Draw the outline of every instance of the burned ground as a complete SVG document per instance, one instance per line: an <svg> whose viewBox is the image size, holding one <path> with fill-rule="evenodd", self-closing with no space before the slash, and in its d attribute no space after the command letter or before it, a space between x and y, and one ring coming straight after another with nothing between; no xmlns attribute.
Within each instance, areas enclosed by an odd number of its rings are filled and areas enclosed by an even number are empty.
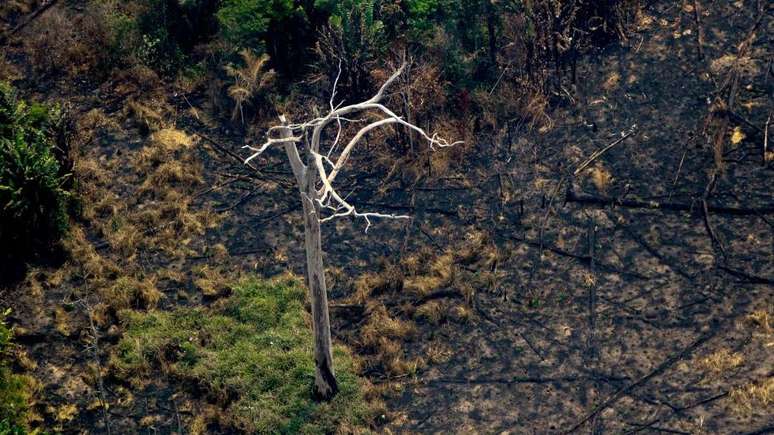
<svg viewBox="0 0 774 435"><path fill-rule="evenodd" d="M576 84L567 83L551 97L551 129L533 129L517 119L454 150L435 151L446 173L425 173L427 167L395 172L380 160L369 171L347 173L354 202L370 209L410 213L410 221L379 222L364 234L362 222L336 221L323 227L331 285L333 334L362 357L362 371L389 412L377 431L427 433L584 433L764 433L771 430L774 389L774 289L772 160L762 155L772 100L771 11L749 2L712 2L695 14L696 2L656 2L643 9L636 32L625 42L590 53L578 62ZM80 143L82 188L90 212L70 247L82 253L61 268L33 267L25 281L0 293L3 306L10 305L22 349L18 365L41 382L36 407L44 427L69 433L105 431L107 421L115 432L181 431L202 415L217 414L217 407L174 379L117 379L111 375L109 357L120 330L114 326L115 308L101 299L115 296L116 276L127 270L139 290L124 305L139 308L208 304L228 293L227 282L244 273L303 273L300 203L280 153L268 155L256 171L241 165L243 135L208 118L204 94L178 94L170 83L116 77L100 86L85 82L74 88L68 79L26 84L25 93L42 100L69 100L84 130L95 132ZM718 100L727 102L733 92L719 152L708 123ZM30 68L22 46L5 55L19 69ZM594 152L614 143L610 149L575 174ZM362 149L356 159L373 163L375 149ZM738 84L729 92L726 80L736 74ZM256 142L259 128L245 139Z"/></svg>

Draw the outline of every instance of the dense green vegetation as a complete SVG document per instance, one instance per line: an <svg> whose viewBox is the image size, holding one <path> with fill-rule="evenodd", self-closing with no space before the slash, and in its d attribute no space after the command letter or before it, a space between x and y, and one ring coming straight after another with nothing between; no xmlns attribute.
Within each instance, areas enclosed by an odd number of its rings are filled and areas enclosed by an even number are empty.
<svg viewBox="0 0 774 435"><path fill-rule="evenodd" d="M318 403L312 400L311 389L314 373L311 331L305 318L304 289L296 279L281 278L269 281L255 280L243 282L235 287L231 296L212 308L180 308L170 311L137 312L125 311L120 314L127 331L118 346L114 366L125 377L148 375L159 369L185 385L196 386L213 402L225 408L217 423L251 433L332 433L342 427L361 427L370 420L371 412L364 399L351 357L346 349L340 346L335 349L336 372L341 392L329 403Z"/></svg>
<svg viewBox="0 0 774 435"><path fill-rule="evenodd" d="M10 247L3 251L3 255L24 255L58 240L65 233L67 226L67 206L68 192L63 188L69 177L63 170L57 155L65 151L57 147L56 136L61 128L62 116L58 109L36 104L28 104L18 99L15 90L6 83L0 83L0 245Z"/></svg>
<svg viewBox="0 0 774 435"><path fill-rule="evenodd" d="M625 29L636 13L638 2L630 0L612 0L601 2L529 2L517 1L493 2L481 0L345 0L226 0L219 2L208 0L143 0L133 5L116 5L106 15L114 29L115 45L122 46L125 52L158 69L167 70L179 68L191 57L202 59L201 50L194 54L194 47L203 42L210 43L210 54L233 60L241 49L248 48L260 55L266 53L273 59L273 67L291 81L301 78L313 67L324 74L334 74L339 60L343 63L343 88L354 89L370 85L363 82L373 62L382 61L387 51L425 57L442 66L447 80L457 87L471 88L481 82L495 79L500 50L517 48L524 51L525 62L532 73L541 68L568 62L589 44L625 36Z"/></svg>

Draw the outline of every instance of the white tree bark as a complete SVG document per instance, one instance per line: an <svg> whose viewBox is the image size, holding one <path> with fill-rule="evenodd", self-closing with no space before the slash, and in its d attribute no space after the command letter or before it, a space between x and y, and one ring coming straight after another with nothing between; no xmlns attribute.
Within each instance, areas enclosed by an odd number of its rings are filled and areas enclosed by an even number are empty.
<svg viewBox="0 0 774 435"><path fill-rule="evenodd" d="M272 145L282 144L297 182L303 207L304 219L307 284L311 303L314 338L315 375L314 396L321 400L330 400L338 390L333 365L329 312L322 254L321 223L340 217L351 216L366 220L366 232L370 227L372 218L404 219L409 216L359 211L336 191L333 182L348 161L353 150L368 132L384 126L394 124L401 125L416 132L429 143L431 148L451 146L461 142L449 143L436 135L430 136L422 129L404 120L381 104L385 91L402 73L405 64L385 82L374 97L361 103L344 106L334 106L338 76L334 85L327 115L299 124L288 123L284 116L279 117L281 124L269 129L266 141L258 148L245 146L254 153L245 160L246 164L261 154ZM381 117L363 126L339 151L343 122L360 123L366 120L345 117L357 112L377 112ZM326 152L321 152L321 143L325 129L334 124L337 128L337 132ZM297 144L309 137L311 131L311 139L305 140L306 165L301 158Z"/></svg>

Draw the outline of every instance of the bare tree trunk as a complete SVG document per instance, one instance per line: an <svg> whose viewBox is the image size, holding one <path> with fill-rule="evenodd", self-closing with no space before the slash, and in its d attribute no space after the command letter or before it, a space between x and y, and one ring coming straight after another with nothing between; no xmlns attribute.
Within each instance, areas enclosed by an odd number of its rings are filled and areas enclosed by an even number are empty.
<svg viewBox="0 0 774 435"><path fill-rule="evenodd" d="M316 171L308 171L306 190L302 195L305 233L305 248L307 263L307 283L310 293L314 340L314 353L316 370L313 394L317 400L330 400L338 391L338 386L335 378L332 361L332 348L327 293L321 247L320 209L319 205L314 199L316 195L315 189Z"/></svg>
<svg viewBox="0 0 774 435"><path fill-rule="evenodd" d="M255 152L243 162L247 164L272 145L281 143L285 150L299 189L304 212L305 246L307 265L307 284L309 291L313 323L315 368L314 396L319 400L328 400L337 394L338 388L333 367L331 332L321 244L321 223L336 218L350 216L364 218L367 232L373 218L398 219L408 219L408 216L370 212L361 213L343 197L339 195L332 183L347 162L354 147L363 140L369 131L391 124L400 124L416 132L429 142L431 148L453 146L461 142L450 143L434 134L430 136L421 128L402 119L381 104L386 88L396 80L405 69L405 63L382 86L372 98L358 104L334 106L335 84L330 103L330 113L324 117L300 124L290 124L284 116L280 116L281 125L270 128L267 141L257 148L249 145L244 146ZM335 163L329 158L339 143L342 121L353 121L342 117L350 113L377 110L386 116L361 128L338 153ZM323 130L334 122L338 124L339 130L327 153L321 153L320 144ZM297 143L306 140L306 166L300 156ZM329 215L323 218L320 209L326 210ZM271 137L271 131L277 131L279 137ZM333 166L330 170L325 166L326 162ZM311 141L307 133L312 130ZM294 137L295 132L301 133Z"/></svg>
<svg viewBox="0 0 774 435"><path fill-rule="evenodd" d="M313 170L308 170L304 167L295 144L291 142L292 132L289 128L282 128L279 134L280 138L289 140L283 144L299 188L303 209L305 236L305 250L307 263L306 278L311 304L314 340L315 376L313 394L316 400L329 400L339 391L333 368L332 353L332 347L326 286L321 244L320 208L315 187L318 180L318 173ZM289 124L283 115L279 118L283 125ZM311 165L313 158L310 152L308 157Z"/></svg>

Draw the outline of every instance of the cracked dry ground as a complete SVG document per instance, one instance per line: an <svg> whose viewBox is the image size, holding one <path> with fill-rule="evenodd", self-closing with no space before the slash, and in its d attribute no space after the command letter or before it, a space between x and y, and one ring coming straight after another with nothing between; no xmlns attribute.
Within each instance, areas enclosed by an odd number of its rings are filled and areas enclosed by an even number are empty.
<svg viewBox="0 0 774 435"><path fill-rule="evenodd" d="M369 362L373 349L364 349L365 374L386 392L390 419L383 431L428 433L748 433L772 431L771 390L774 386L774 290L772 215L732 215L709 212L709 233L699 207L715 161L701 134L715 92L756 18L754 2L714 2L704 5L701 19L704 60L698 60L693 2L657 2L644 9L637 32L625 43L585 57L578 65L578 83L556 98L552 129L543 134L512 124L488 138L479 137L443 178L424 178L420 183L382 182L381 174L346 174L356 188L352 201L378 210L389 205L412 214L412 221L381 222L364 235L361 225L342 220L325 226L326 260L330 270L334 329L337 337L358 351L376 300L390 317L410 322L413 333L399 338L405 366L420 356L426 362L396 371ZM272 154L255 182L235 158L242 141L206 119L205 96L172 97L164 121L187 134L181 139L202 164L206 185L181 193L196 216L188 224L207 237L180 237L186 249L142 246L136 260L143 275L165 267L177 273L157 277L164 295L159 307L202 303L202 290L194 283L206 270L229 277L248 270L270 275L288 270L303 274L302 232L296 193L280 153ZM100 432L100 412L90 405L96 398L93 361L83 349L90 344L88 325L78 310L69 317L60 309L80 281L31 293L14 315L24 332L20 338L34 361L31 371L43 384L44 404L55 407L46 420L64 432ZM737 114L728 127L744 137L725 148L725 165L707 202L714 206L745 208L772 207L772 165L761 165L762 130L771 107L771 10L766 10L741 69ZM107 382L106 389L113 425L132 432L157 430L166 434L188 424L202 408L191 390L166 379L134 385ZM128 122L124 105L136 93L149 93L141 84L124 96L110 84L74 96L65 81L49 89L28 89L54 99L66 94L82 112L101 107L111 122L87 152L93 160L114 168L128 167L149 140ZM581 193L692 205L693 212L606 206L565 201L566 190ZM100 182L137 213L157 201L141 197L146 174L139 172ZM122 266L121 240L98 241L87 227L87 242ZM575 176L574 170L594 152L613 142L636 124L638 129ZM108 329L102 350L105 363L113 339ZM399 284L379 283L379 276L397 275ZM165 100L164 90L154 89L150 99ZM222 255L208 248L222 244L231 255ZM420 286L432 292L417 296L413 291ZM357 303L363 289L372 300ZM366 151L352 158L373 161ZM217 219L207 218L210 209L218 211ZM65 358L55 362L51 349Z"/></svg>

